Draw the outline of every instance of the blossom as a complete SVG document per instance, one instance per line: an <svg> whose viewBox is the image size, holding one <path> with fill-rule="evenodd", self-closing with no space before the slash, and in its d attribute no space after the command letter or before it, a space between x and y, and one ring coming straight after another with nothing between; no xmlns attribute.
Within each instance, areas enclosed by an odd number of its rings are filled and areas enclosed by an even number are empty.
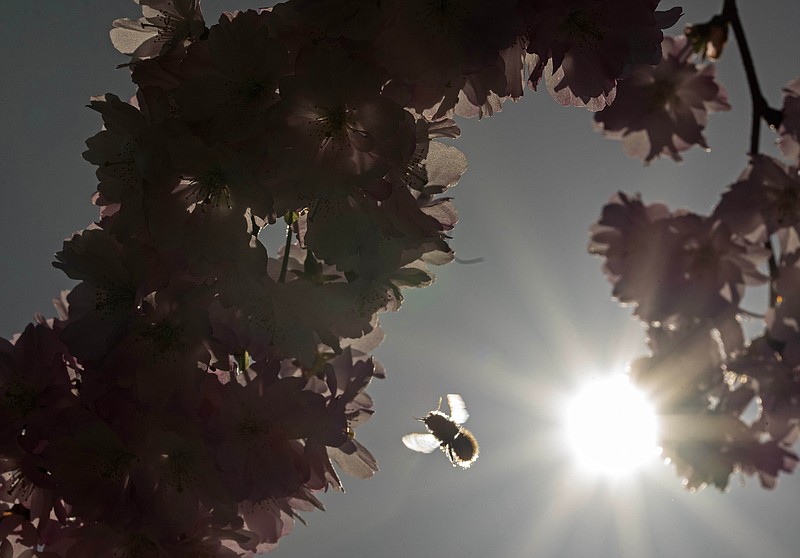
<svg viewBox="0 0 800 558"><path fill-rule="evenodd" d="M63 271L71 278L81 281L67 296L69 317L62 338L70 348L71 354L85 361L96 361L105 355L127 330L135 315L143 298L166 283L166 274L155 251L135 241L120 242L103 229L86 229L64 242L64 248L56 254L56 261L53 265Z"/></svg>
<svg viewBox="0 0 800 558"><path fill-rule="evenodd" d="M280 100L269 117L274 158L281 161L280 174L297 179L303 192L312 197L340 196L355 187L362 186L382 177L393 167L400 167L409 159L414 145L414 121L412 116L393 100L381 95L381 81L374 71L348 58L343 50L320 46L310 51L304 72L284 77L280 83Z"/></svg>
<svg viewBox="0 0 800 558"><path fill-rule="evenodd" d="M664 226L671 214L664 204L644 205L638 196L631 198L620 192L612 197L608 204L603 208L602 217L590 230L591 238L588 252L606 257L603 270L610 282L614 285L613 294L621 303L637 303L636 313L646 322L657 321L667 316L672 292L676 292L682 276L674 266L674 260L671 256L680 250L679 240Z"/></svg>
<svg viewBox="0 0 800 558"><path fill-rule="evenodd" d="M132 433L132 449L140 458L139 464L132 473L132 482L136 489L139 501L152 517L157 519L163 531L176 537L189 531L204 519L204 510L213 510L217 516L231 515L235 514L236 504L232 497L224 490L220 472L214 465L210 447L206 438L207 433L202 422L193 419L190 408L188 413L166 412L150 412L135 416L125 430Z"/></svg>
<svg viewBox="0 0 800 558"><path fill-rule="evenodd" d="M129 390L133 399L139 403L158 409L174 396L180 397L195 390L205 374L203 369L210 361L209 344L211 329L207 308L213 294L209 286L175 280L166 287L145 297L142 302L124 337L120 338L98 366L86 381L101 383L110 393L115 393L118 389Z"/></svg>
<svg viewBox="0 0 800 558"><path fill-rule="evenodd" d="M750 162L737 181L723 194L714 214L736 232L743 235L751 235L756 240L765 241L767 237L785 227L790 227L800 233L800 179L797 166L788 166L775 159L763 154L751 155Z"/></svg>
<svg viewBox="0 0 800 558"><path fill-rule="evenodd" d="M527 65L530 55L526 53L526 45L522 39L518 38L509 46L501 50L493 62L481 69L464 76L464 82L460 89L454 111L456 115L468 118L475 117L491 116L502 109L502 104L506 99L518 100L524 93L524 71ZM434 116L438 117L444 116L440 108ZM421 111L426 115L430 115L431 111Z"/></svg>
<svg viewBox="0 0 800 558"><path fill-rule="evenodd" d="M632 383L647 394L648 398L655 406L658 414L663 415L706 409L708 405L708 392L721 383L723 372L723 352L718 338L705 323L685 319L676 321L666 326L648 326L647 331L647 342L652 355L637 359L630 365L630 378Z"/></svg>
<svg viewBox="0 0 800 558"><path fill-rule="evenodd" d="M135 496L130 481L131 470L136 466L137 457L116 432L95 414L85 409L75 407L67 409L60 414L47 434L48 442L42 453L43 464L52 476L50 481L67 503L71 505L73 514L85 521L100 520L111 522L115 519L135 514Z"/></svg>
<svg viewBox="0 0 800 558"><path fill-rule="evenodd" d="M451 0L433 2L429 0L390 0L382 5L385 23L374 40L374 56L378 64L386 68L390 77L409 83L419 81L444 85L448 81L481 70L494 62L500 50L509 47L522 32L515 9L516 2L508 0L498 0L488 3L477 0Z"/></svg>
<svg viewBox="0 0 800 558"><path fill-rule="evenodd" d="M727 363L727 368L743 381L759 399L759 413L753 424L754 429L769 435L771 440L782 440L791 434L800 415L800 375L796 367L800 361L797 349L800 344L800 334L797 330L780 332L771 327L767 334L752 340L746 350ZM780 322L780 317L771 317L770 322L781 327L787 325ZM785 345L779 339L788 341Z"/></svg>
<svg viewBox="0 0 800 558"><path fill-rule="evenodd" d="M529 40L528 51L538 57L529 77L529 84L535 89L543 75L552 96L563 105L583 106L592 111L597 111L614 102L617 80L626 77L633 64L658 64L663 29L672 26L681 14L681 9L676 7L664 12L655 11L659 0L528 0L522 4Z"/></svg>
<svg viewBox="0 0 800 558"><path fill-rule="evenodd" d="M54 327L45 323L30 324L12 343L0 337L0 447L6 460L15 452L11 449L17 446L17 440L27 425L47 419L64 407L76 403L72 394L72 377L69 364L71 359L66 347L60 340L61 326Z"/></svg>
<svg viewBox="0 0 800 558"><path fill-rule="evenodd" d="M196 43L189 48L186 60L182 62L180 71L183 82L175 92L179 118L193 125L195 132L211 141L239 142L260 137L264 134L268 109L276 102L278 81L286 70L287 50L269 35L267 23L271 13L249 10L235 14L231 19L224 17L210 29L207 40Z"/></svg>
<svg viewBox="0 0 800 558"><path fill-rule="evenodd" d="M725 490L732 474L738 470L750 475L758 474L763 486L773 488L779 472L791 472L798 463L798 456L790 450L797 437L797 405L790 402L796 392L790 368L782 364L764 337L757 339L747 348L724 359L725 353L717 336L702 323L694 320L682 320L667 327L650 327L648 343L653 354L631 364L631 380L640 388L646 391L661 417L660 441L663 456L673 463L689 489L700 489L708 483ZM746 422L744 415L754 398L758 398L760 417Z"/></svg>
<svg viewBox="0 0 800 558"><path fill-rule="evenodd" d="M223 483L238 501L249 500L257 502L270 497L286 497L296 493L310 476L304 461L302 444L298 440L319 435L327 429L328 421L324 398L320 395L304 389L306 382L300 378L286 378L276 379L268 374L259 374L252 382L244 386L231 381L222 386L222 401L217 415L212 419L211 431L216 440L214 450L217 466L223 473Z"/></svg>
<svg viewBox="0 0 800 558"><path fill-rule="evenodd" d="M689 61L692 51L686 37L665 37L662 44L663 57L657 66L640 64L634 67L630 76L618 83L616 100L612 105L595 114L595 128L607 137L622 140L624 150L629 156L639 158L648 163L660 155L668 155L676 161L682 160L678 152L687 150L693 145L708 146L702 132L706 125L708 112L728 110L727 92L715 79L714 66L709 64L699 67Z"/></svg>
<svg viewBox="0 0 800 558"><path fill-rule="evenodd" d="M72 532L75 542L66 555L66 558L79 558L85 556L94 556L98 558L115 558L122 555L128 558L169 558L174 555L168 554L161 543L161 535L157 526L151 524L139 527L127 525L116 525L107 521L86 524Z"/></svg>
<svg viewBox="0 0 800 558"><path fill-rule="evenodd" d="M758 269L758 265L767 260L768 252L763 248L745 243L732 235L730 228L719 220L687 213L675 216L671 221L671 229L682 241L681 267L683 271L684 286L681 295L684 300L680 302L682 315L704 316L713 317L732 307L737 309L743 295L745 286L764 283L767 279Z"/></svg>
<svg viewBox="0 0 800 558"><path fill-rule="evenodd" d="M143 18L136 20L125 18L114 20L110 36L113 46L122 53L131 55L134 62L165 55L174 49L185 46L201 37L206 29L200 8L200 0L133 0L142 6Z"/></svg>
<svg viewBox="0 0 800 558"><path fill-rule="evenodd" d="M143 203L143 209L152 241L165 259L195 276L218 277L231 270L251 269L256 273L262 272L266 262L264 247L255 240L255 221L258 215L264 217L272 213L272 201L270 192L239 153L220 143L208 146L197 136L183 135L168 141L171 168L181 178L174 184L163 185L149 184Z"/></svg>
<svg viewBox="0 0 800 558"><path fill-rule="evenodd" d="M280 538L291 532L295 519L305 523L301 517L297 514L296 509L309 509L308 503L313 508L324 510L322 503L307 489L300 489L294 495L283 497L270 496L259 501L245 501L240 504L239 510L247 528L256 534L259 538L260 544L255 550L259 552L267 552L277 543Z"/></svg>
<svg viewBox="0 0 800 558"><path fill-rule="evenodd" d="M505 0L488 3L472 0L451 0L444 2L425 0L401 1L393 0L382 4L384 23L374 40L372 56L376 65L386 69L390 83L388 93L404 105L427 117L440 118L454 113L468 117L490 115L501 110L501 102L508 97L521 97L522 67L518 60L514 63L514 53L520 54L519 38L523 33L522 23L515 10L515 3Z"/></svg>
<svg viewBox="0 0 800 558"><path fill-rule="evenodd" d="M717 219L698 216L685 211L671 213L661 204L644 205L638 197L631 198L619 192L604 208L601 219L592 228L589 252L607 257L603 269L614 286L613 293L622 303L636 303L635 313L645 322L665 322L676 316L728 321L734 319L745 285L763 282L765 278L758 272L757 264L767 259L766 251L733 236L729 227ZM739 341L731 339L731 344L738 345Z"/></svg>
<svg viewBox="0 0 800 558"><path fill-rule="evenodd" d="M360 0L295 0L276 4L271 11L277 17L273 19L274 29L285 43L296 43L291 50L296 52L320 35L339 40L343 39L366 42L372 39L379 30L384 18L379 3L364 2Z"/></svg>
<svg viewBox="0 0 800 558"><path fill-rule="evenodd" d="M778 143L779 147L786 158L792 159L794 164L800 163L800 78L795 78L784 87L783 108L783 117L778 131L779 135Z"/></svg>

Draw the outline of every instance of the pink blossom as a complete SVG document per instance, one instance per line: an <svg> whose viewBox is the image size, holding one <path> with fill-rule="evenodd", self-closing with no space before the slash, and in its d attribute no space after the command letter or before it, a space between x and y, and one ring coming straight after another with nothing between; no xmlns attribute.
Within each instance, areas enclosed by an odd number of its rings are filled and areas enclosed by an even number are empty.
<svg viewBox="0 0 800 558"><path fill-rule="evenodd" d="M768 251L758 246L747 244L732 235L728 226L716 219L690 214L682 214L672 218L671 228L682 240L681 265L686 286L682 294L680 313L684 315L713 317L725 313L738 307L744 292L745 285L763 284L767 280L757 267L768 259Z"/></svg>
<svg viewBox="0 0 800 558"><path fill-rule="evenodd" d="M162 541L162 546L170 558L238 558L242 555L231 547L242 548L231 541L237 541L247 546L249 542L254 541L256 536L242 528L235 529L231 527L220 528L218 519L207 514L181 536Z"/></svg>
<svg viewBox="0 0 800 558"><path fill-rule="evenodd" d="M775 159L761 154L751 155L751 161L739 178L722 197L715 211L715 216L723 220L737 233L752 236L755 240L762 241L785 226L800 232L800 179L797 166L787 166Z"/></svg>
<svg viewBox="0 0 800 558"><path fill-rule="evenodd" d="M0 337L0 447L5 460L20 452L16 441L27 425L51 419L61 409L76 403L72 390L72 379L68 365L71 359L66 347L60 340L61 324L54 328L43 323L28 325L22 334L17 337L13 344Z"/></svg>
<svg viewBox="0 0 800 558"><path fill-rule="evenodd" d="M207 40L196 43L189 48L187 58L182 62L180 71L183 82L175 93L180 118L192 124L195 131L210 143L217 141L236 142L257 138L266 133L266 121L268 110L277 100L277 82L286 71L287 55L286 48L269 36L267 24L271 13L249 10L237 13L233 19L222 17L219 23L211 27Z"/></svg>
<svg viewBox="0 0 800 558"><path fill-rule="evenodd" d="M98 520L109 522L137 515L130 479L131 470L136 464L137 459L117 433L95 415L84 409L74 408L60 414L58 423L53 425L47 445L42 454L45 466L52 476L50 481L62 496L72 507L72 513L85 521Z"/></svg>
<svg viewBox="0 0 800 558"><path fill-rule="evenodd" d="M308 388L326 396L328 411L331 417L328 433L322 438L307 441L305 445L305 457L310 467L311 475L305 486L317 490L327 490L329 486L342 491L342 484L332 464L336 463L345 474L363 479L373 476L378 469L376 460L369 451L355 439L355 429L370 419L374 412L372 399L364 391L373 377L380 377L381 371L372 358L359 357L359 351L348 344L340 354L320 353L314 367L298 369L295 362L289 364L285 362L280 373L285 374L294 372L308 378ZM373 346L368 335L354 343L359 345L366 340L366 346Z"/></svg>
<svg viewBox="0 0 800 558"><path fill-rule="evenodd" d="M463 0L430 3L426 0L390 0L382 6L385 22L374 41L374 55L378 65L386 68L390 77L409 83L420 81L430 84L444 84L448 81L473 73L493 64L499 51L510 46L522 32L515 9L516 2L509 0L499 0L489 3L478 0Z"/></svg>
<svg viewBox="0 0 800 558"><path fill-rule="evenodd" d="M800 415L800 379L796 367L799 362L797 348L800 341L800 334L796 329L790 333L785 331L781 332L773 328L768 334L754 339L745 351L727 364L727 368L744 378L751 378L756 381L749 382L759 399L760 413L753 425L753 429L769 435L771 440L782 440L791 434ZM786 344L781 340L789 340ZM776 320L770 320L774 325Z"/></svg>
<svg viewBox="0 0 800 558"><path fill-rule="evenodd" d="M273 301L275 325L274 343L276 352L281 358L294 357L304 366L311 366L314 361L318 346L322 343L338 351L341 338L357 338L372 329L372 318L374 314L388 305L391 300L386 287L366 279L355 279L350 282L331 282L320 284L299 275L294 281L267 284Z"/></svg>
<svg viewBox="0 0 800 558"><path fill-rule="evenodd" d="M489 116L501 111L503 102L508 99L517 100L523 95L524 79L524 72L529 55L526 55L524 41L518 39L509 46L501 50L493 62L482 69L464 76L464 82L458 95L458 101L454 108L454 114L467 118ZM430 111L423 111L423 114L429 115ZM441 115L441 110L435 114Z"/></svg>
<svg viewBox="0 0 800 558"><path fill-rule="evenodd" d="M226 351L235 354L248 354L258 361L269 358L273 351L272 341L274 334L275 326L272 314L272 306L267 293L260 283L248 280L247 285L254 288L254 296L240 298L236 292L223 287L221 295L212 302L209 308L209 314L213 330L213 337L224 345ZM243 287L241 281L231 286L236 287ZM223 362L220 367L226 368Z"/></svg>
<svg viewBox="0 0 800 558"><path fill-rule="evenodd" d="M247 528L258 536L260 544L257 548L258 552L264 552L269 550L271 546L276 544L280 538L291 532L295 519L305 523L301 517L296 513L296 509L309 509L309 507L324 510L322 503L307 490L301 488L295 495L284 497L271 496L259 501L245 501L240 504L239 510Z"/></svg>
<svg viewBox="0 0 800 558"><path fill-rule="evenodd" d="M681 14L681 8L673 8L665 12L655 11L659 0L528 0L522 4L529 40L528 51L538 58L528 81L535 90L543 74L552 97L564 105L585 106L588 110L597 111L614 102L617 80L626 77L633 64L658 64L663 29L672 26Z"/></svg>
<svg viewBox="0 0 800 558"><path fill-rule="evenodd" d="M203 370L210 360L208 342L211 332L207 308L213 294L207 286L176 281L163 289L144 298L139 312L124 335L103 360L96 373L96 380L107 385L112 392L119 387L130 391L133 398L141 404L158 408L164 405L170 398L194 391L205 374Z"/></svg>
<svg viewBox="0 0 800 558"><path fill-rule="evenodd" d="M417 160L399 175L390 174L391 194L380 202L365 196L352 196L344 199L322 200L316 205L313 218L309 216L303 241L319 259L336 266L339 270L377 285L385 285L397 300L401 300L400 287L424 285L433 280L426 268L426 263L437 264L449 261L451 252L445 241L444 231L455 223L455 212L449 211L445 199L435 200L431 197L453 183L459 173L460 159L458 150L435 152L442 157L431 166L442 165L437 168L448 184L440 185L431 184L427 194L411 193L405 185L401 185L404 175L409 176L420 172ZM408 180L416 183L416 178Z"/></svg>
<svg viewBox="0 0 800 558"><path fill-rule="evenodd" d="M76 543L68 551L65 558L81 558L89 556L100 558L115 558L122 556L129 558L171 558L162 544L158 526L149 524L143 526L121 525L105 520L101 522L89 523L79 528L72 533Z"/></svg>
<svg viewBox="0 0 800 558"><path fill-rule="evenodd" d="M679 152L687 150L693 145L709 148L702 133L706 125L708 112L730 110L726 91L715 79L714 65L697 66L689 61L692 51L686 37L665 37L662 44L663 57L657 66L641 64L635 66L630 76L618 83L615 103L595 114L596 128L609 138L622 140L624 150L629 156L639 158L648 163L660 155L668 155L677 161L681 160Z"/></svg>
<svg viewBox="0 0 800 558"><path fill-rule="evenodd" d="M218 277L227 272L235 273L242 269L251 269L253 273L261 272L267 262L263 246L254 239L255 211L264 216L272 213L272 199L269 191L237 152L220 144L209 147L195 136L185 135L171 140L168 144L172 169L181 176L178 182L165 188L161 185L150 184L144 202L144 213L147 217L148 231L156 247L172 265L194 276Z"/></svg>
<svg viewBox="0 0 800 558"><path fill-rule="evenodd" d="M288 270L284 282L278 281L283 258L270 258L268 271L269 275L253 277L246 282L241 278L232 277L221 285L220 296L211 307L211 314L215 337L232 347L240 347L258 360L269 358L295 358L304 366L313 366L320 342L339 351L341 338L357 339L373 329L373 315L392 302L384 287L363 279L345 280L344 274L320 263L314 257L298 247L293 247L288 258ZM300 262L301 257L306 260L307 266Z"/></svg>
<svg viewBox="0 0 800 558"><path fill-rule="evenodd" d="M223 399L217 416L213 419L212 430L217 440L215 450L217 467L223 472L223 482L237 500L259 501L271 496L280 498L293 494L309 479L309 473L303 459L302 444L297 440L316 436L327 428L327 420L322 396L303 389L306 381L298 378L271 379L267 376L259 376L245 387L236 382L229 382L223 386Z"/></svg>
<svg viewBox="0 0 800 558"><path fill-rule="evenodd" d="M762 487L770 489L775 487L777 483L777 478L780 473L792 473L800 462L800 457L792 449L798 439L796 426L794 431L783 439L764 442L756 442L748 447L749 453L742 467L746 474L758 474Z"/></svg>
<svg viewBox="0 0 800 558"><path fill-rule="evenodd" d="M54 266L64 271L69 277L81 281L67 296L69 318L62 337L73 355L84 361L95 361L103 357L127 330L135 315L143 298L166 283L166 274L155 251L135 241L122 244L109 233L101 229L88 229L74 235L64 243L64 248L56 254Z"/></svg>
<svg viewBox="0 0 800 558"><path fill-rule="evenodd" d="M746 285L765 281L756 266L767 257L767 252L734 237L727 225L715 219L702 217L683 211L671 213L661 204L644 206L638 198L630 198L619 192L604 208L601 220L591 228L590 252L607 257L603 270L614 286L613 294L623 303L637 303L635 312L644 322L664 322L675 316L681 316L726 321L733 319Z"/></svg>
<svg viewBox="0 0 800 558"><path fill-rule="evenodd" d="M758 474L763 486L772 488L779 472L792 472L799 459L790 449L796 438L795 418L788 419L786 404L769 397L775 381L793 381L783 376L787 367L782 367L764 338L757 340L726 363L723 359L724 352L715 334L703 323L692 320L683 320L668 327L651 327L648 331L652 356L636 360L631 367L631 380L646 391L661 417L660 440L662 455L672 462L689 489L700 489L708 483L725 490L732 474L739 470L749 475ZM761 417L751 425L743 421L743 414L753 399L760 396L768 396Z"/></svg>
<svg viewBox="0 0 800 558"><path fill-rule="evenodd" d="M115 20L110 35L114 47L124 54L131 55L133 62L162 56L179 47L184 47L200 38L206 29L200 8L200 0L133 0L142 6L143 18L136 20L125 18Z"/></svg>
<svg viewBox="0 0 800 558"><path fill-rule="evenodd" d="M379 3L364 2L360 0L295 0L276 4L271 10L275 17L271 22L271 32L276 32L284 43L292 45L291 51L295 53L321 35L335 40L370 41L379 30L385 16Z"/></svg>
<svg viewBox="0 0 800 558"><path fill-rule="evenodd" d="M723 370L723 349L718 338L707 324L691 320L678 320L666 326L651 326L647 328L648 344L652 354L634 361L630 368L630 380L640 389L644 391L655 406L659 414L666 415L689 409L698 410L708 408L707 392L722 382Z"/></svg>
<svg viewBox="0 0 800 558"><path fill-rule="evenodd" d="M430 120L421 118L416 121L416 135L415 148L412 158L404 168L392 171L385 180L404 184L413 191L415 196L423 196L429 200L456 185L467 168L466 156L456 148L433 140L441 138L457 139L461 132L453 119Z"/></svg>
<svg viewBox="0 0 800 558"><path fill-rule="evenodd" d="M785 157L792 160L794 165L800 163L800 78L796 78L785 86L783 90L784 95L783 100L783 117L778 131L779 135L778 144Z"/></svg>
<svg viewBox="0 0 800 558"><path fill-rule="evenodd" d="M374 71L348 58L343 51L319 46L307 55L307 64L302 73L284 77L280 84L281 101L276 105L270 119L274 159L281 161L280 174L298 179L303 192L310 197L325 197L340 196L357 186L364 185L382 177L390 168L402 166L409 158L413 149L414 130L413 117L399 105L390 99L380 95L381 81Z"/></svg>
<svg viewBox="0 0 800 558"><path fill-rule="evenodd" d="M423 0L410 2L392 1L383 7L385 21L374 42L374 63L385 68L390 79L389 94L404 105L429 118L440 118L456 114L467 117L490 116L501 109L501 103L507 98L519 98L522 94L522 53L519 38L523 33L520 19L515 12L515 3L504 0L489 4L473 0L432 4Z"/></svg>
<svg viewBox="0 0 800 558"><path fill-rule="evenodd" d="M93 202L101 208L101 217L116 215L113 229L115 233L126 235L140 232L145 226L142 203L144 185L146 181L168 184L177 179L170 171L167 155L167 135L164 129L153 125L141 111L110 93L102 97L93 97L90 106L103 116L104 129L86 141L87 149L83 154L84 159L98 166L96 173L99 183Z"/></svg>
<svg viewBox="0 0 800 558"><path fill-rule="evenodd" d="M620 192L612 197L609 203L603 208L602 217L591 229L590 253L605 256L603 270L610 282L614 285L613 294L621 303L633 303L637 304L636 313L646 322L662 320L671 313L671 293L677 292L682 273L676 267L673 255L680 252L680 242L677 236L670 234L666 224L671 215L667 207L662 204L644 205L638 196L631 198Z"/></svg>
<svg viewBox="0 0 800 558"><path fill-rule="evenodd" d="M236 501L224 490L220 472L215 466L202 424L194 420L192 410L188 409L186 414L154 412L135 417L133 423L124 427L131 435L133 449L140 458L138 465L132 472L132 482L136 490L138 499L149 515L157 520L163 532L176 537L191 530L204 521L208 521L203 510L213 510L219 516L235 514Z"/></svg>

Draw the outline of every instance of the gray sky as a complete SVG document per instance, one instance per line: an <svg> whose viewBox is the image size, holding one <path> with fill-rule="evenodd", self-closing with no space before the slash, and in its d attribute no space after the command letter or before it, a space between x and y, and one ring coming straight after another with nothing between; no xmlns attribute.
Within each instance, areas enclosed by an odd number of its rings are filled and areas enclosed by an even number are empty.
<svg viewBox="0 0 800 558"><path fill-rule="evenodd" d="M629 359L645 353L642 332L627 310L610 300L610 287L600 272L601 261L586 254L587 230L614 191L641 192L644 199L707 213L746 164L750 103L736 45L730 44L717 70L733 104L732 112L711 115L707 136L713 152L689 151L681 165L662 159L646 168L623 154L620 144L594 134L587 110L561 108L543 91L532 93L488 120L462 122L463 136L456 144L467 156L470 168L453 193L461 217L452 244L461 258L485 257L481 265L450 265L438 270L435 286L408 292L401 312L381 317L387 339L375 354L387 369L388 379L371 384L377 414L357 435L379 460L381 471L368 481L343 478L348 493L323 495L328 511L307 514L308 528L298 525L271 556L314 558L423 558L428 556L615 558L797 556L800 543L797 521L800 479L782 476L776 491L761 490L756 479L734 480L727 495L710 488L693 495L683 490L672 468L657 464L627 483L613 484L589 480L576 473L557 431L565 398L587 379L623 368ZM85 140L100 129L100 116L85 107L91 95L113 92L124 98L133 92L127 71L113 69L125 60L107 40L112 19L139 16L139 8L128 0L44 0L0 3L2 84L0 93L0 185L4 203L0 207L0 335L7 337L22 329L36 311L52 316L51 299L72 283L49 263L65 238L97 218L89 199L95 188L94 168L81 158ZM780 87L800 74L800 3L781 1L739 3L761 83L770 105L781 106ZM469 471L455 470L442 455L413 454L399 442L402 435L419 427L412 417L424 414L448 391L462 394L472 415L467 424L481 443L481 457ZM672 34L686 22L707 20L723 1L685 1L685 15ZM264 6L264 2L202 0L207 23L215 22L220 11ZM761 144L769 154L774 135L765 128ZM765 297L752 299L751 311L762 309ZM662 0L662 9L677 4Z"/></svg>

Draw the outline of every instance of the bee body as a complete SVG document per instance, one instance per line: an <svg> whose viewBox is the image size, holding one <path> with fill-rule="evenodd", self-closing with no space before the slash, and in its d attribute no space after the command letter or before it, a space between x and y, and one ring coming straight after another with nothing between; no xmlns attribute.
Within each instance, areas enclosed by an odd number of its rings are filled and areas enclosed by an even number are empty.
<svg viewBox="0 0 800 558"><path fill-rule="evenodd" d="M438 447L447 455L453 465L468 468L477 458L479 454L479 446L471 432L462 426L469 416L462 398L457 394L447 394L451 415L440 412L441 398L437 409L429 412L425 417L418 419L426 425L429 433L413 433L405 435L402 440L406 447L418 452L429 453L433 451Z"/></svg>

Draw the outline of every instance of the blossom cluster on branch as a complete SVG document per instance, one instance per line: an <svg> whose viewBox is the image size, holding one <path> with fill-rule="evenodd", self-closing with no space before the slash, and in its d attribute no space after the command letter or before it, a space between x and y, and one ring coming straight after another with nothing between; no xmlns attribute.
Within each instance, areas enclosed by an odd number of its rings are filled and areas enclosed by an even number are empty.
<svg viewBox="0 0 800 558"><path fill-rule="evenodd" d="M458 217L447 192L466 170L466 158L447 142L460 134L453 117L489 116L542 82L558 103L595 110L598 129L645 162L705 144L706 113L730 108L711 67L693 64L687 39L662 36L681 14L680 8L658 11L659 0L381 0L292 0L269 9L225 13L208 27L197 0L138 0L144 17L114 21L110 40L124 54L137 91L127 102L110 93L90 100L104 127L87 141L86 160L96 166L98 221L65 241L54 265L79 284L56 300L57 318L36 320L11 340L0 340L0 457L3 510L0 557L249 556L271 549L305 511L322 508L318 492L341 487L339 472L366 479L378 469L372 454L355 439L355 429L374 414L366 386L385 372L370 353L383 339L376 315L400 307L403 288L428 286L434 278L428 268L454 259L447 241ZM729 417L755 388L795 381L790 375L797 337L792 279L798 252L786 200L796 193L797 171L755 154L750 168L711 218L675 212L620 194L611 201L594 233L592 250L605 256L618 299L638 304L636 313L651 326L653 357L636 365L636 376L675 409L691 410L697 397L668 391L682 381L663 377L676 348L690 334L699 356L681 370L718 399L708 412ZM746 347L736 318L744 285L765 279L758 269L770 234L783 235L778 294L766 340ZM767 443L755 437L755 425L719 451L733 448L731 462L773 476L795 457L782 447L793 434L792 399L772 401L769 413L785 418ZM780 147L796 157L798 86L788 85ZM270 254L258 234L283 222L287 228L285 247ZM688 450L679 439L671 452L701 472ZM727 392L705 381L713 373L724 379Z"/></svg>
<svg viewBox="0 0 800 558"><path fill-rule="evenodd" d="M613 286L613 295L620 303L633 305L636 317L644 324L651 354L631 363L631 381L646 392L660 416L662 456L674 463L687 488L697 489L709 484L725 490L733 473L757 475L763 487L773 488L780 473L794 471L800 459L793 449L800 437L800 180L797 118L800 114L798 79L784 88L784 104L780 112L763 104L752 67L745 63L756 108L754 127L766 120L778 133L776 140L787 162L757 152L757 142L739 179L730 186L708 217L685 210L671 211L661 203L644 204L640 197L616 193L591 229L590 252L604 257L604 272ZM695 67L690 58L712 52L719 57L729 25L740 26L734 4L726 1L726 10L708 23L689 28L690 40L665 38L665 60L654 69L638 70L643 77L622 84L610 113L599 112L595 120L623 140L626 151L647 161L663 153L679 160L678 153L692 143L706 146L701 134L707 110L728 108L724 92L705 65L687 78L686 70ZM658 80L672 83L674 98L657 117L661 122L649 121L623 105L624 92L630 90L633 99L638 82L647 84L639 94L638 107L650 101ZM759 315L742 308L746 288L765 284L769 291L766 315ZM756 338L747 340L742 320L764 319L764 331ZM672 140L663 134L671 128L665 122L672 122ZM740 48L746 53L746 43L740 40Z"/></svg>

